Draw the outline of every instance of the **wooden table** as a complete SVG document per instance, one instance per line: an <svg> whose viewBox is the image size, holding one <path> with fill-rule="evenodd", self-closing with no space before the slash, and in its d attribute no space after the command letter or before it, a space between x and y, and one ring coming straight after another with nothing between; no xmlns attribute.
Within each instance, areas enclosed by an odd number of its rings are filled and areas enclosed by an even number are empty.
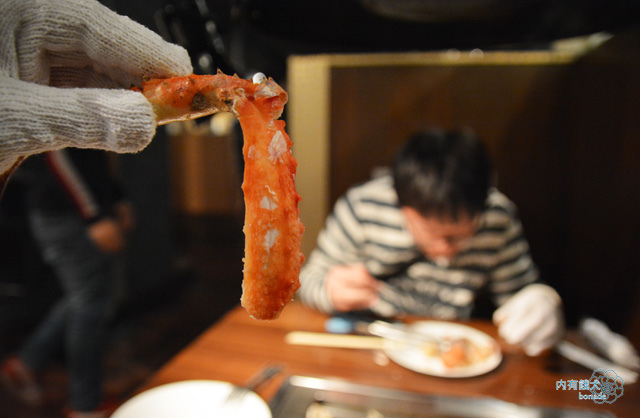
<svg viewBox="0 0 640 418"><path fill-rule="evenodd" d="M283 372L258 392L267 401L271 400L288 375L324 377L337 377L356 383L436 395L483 397L491 397L524 405L580 408L611 412L620 417L640 417L640 383L624 385L624 394L611 404L597 404L590 400L579 400L579 390L556 390L557 381L590 379L592 371L553 354L531 358L500 342L505 357L497 369L483 376L459 379L449 379L424 375L406 369L392 362L381 361L381 353L371 350L290 345L285 342L285 335L292 331L322 332L327 317L296 302L287 306L278 320L264 322L251 319L240 306L231 311L167 363L144 384L140 391L171 382L194 379L210 379L242 384L269 363L278 363L286 366ZM496 329L489 321L470 321L470 325L496 338Z"/></svg>

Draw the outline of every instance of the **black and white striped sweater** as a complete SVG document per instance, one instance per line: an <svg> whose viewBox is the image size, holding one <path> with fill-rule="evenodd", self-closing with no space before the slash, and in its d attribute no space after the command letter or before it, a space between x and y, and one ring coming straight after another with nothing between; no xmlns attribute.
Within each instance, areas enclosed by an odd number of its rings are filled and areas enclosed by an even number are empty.
<svg viewBox="0 0 640 418"><path fill-rule="evenodd" d="M371 309L376 313L387 317L403 313L423 315L446 319L471 317L477 296L481 292L487 292L498 307L511 295L525 286L538 281L538 271L531 258L528 245L515 205L496 189L490 190L485 211L481 215L478 229L455 257L445 263L429 259L418 250L405 224L405 220L398 204L392 178L386 175L350 189L336 204L318 238L317 246L301 270L301 288L298 295L302 302L328 314L334 311L325 289L324 280L330 266L364 263L371 275L383 281L379 303Z"/></svg>

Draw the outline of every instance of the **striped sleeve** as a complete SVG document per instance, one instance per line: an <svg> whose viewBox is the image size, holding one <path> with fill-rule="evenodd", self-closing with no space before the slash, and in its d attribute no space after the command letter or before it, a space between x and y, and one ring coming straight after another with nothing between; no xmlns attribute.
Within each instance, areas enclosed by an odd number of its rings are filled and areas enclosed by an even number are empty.
<svg viewBox="0 0 640 418"><path fill-rule="evenodd" d="M361 227L355 214L352 204L347 197L342 197L337 202L331 215L327 218L324 228L319 234L316 247L303 267L300 276L301 286L298 295L302 302L324 313L331 313L334 309L324 286L325 276L332 265L344 265L357 262L359 258L359 250L362 246L362 234Z"/></svg>
<svg viewBox="0 0 640 418"><path fill-rule="evenodd" d="M383 177L352 188L337 201L332 212L326 220L324 228L319 234L316 247L303 267L300 274L301 286L298 295L303 302L325 313L333 312L333 308L325 289L324 282L327 273L332 266L363 263L374 277L382 277L393 271L396 267L415 255L411 238L403 228L396 197L390 177Z"/></svg>
<svg viewBox="0 0 640 418"><path fill-rule="evenodd" d="M76 209L83 219L88 221L94 219L100 215L100 204L93 194L89 186L84 180L65 149L45 153L46 161L50 169L67 194Z"/></svg>

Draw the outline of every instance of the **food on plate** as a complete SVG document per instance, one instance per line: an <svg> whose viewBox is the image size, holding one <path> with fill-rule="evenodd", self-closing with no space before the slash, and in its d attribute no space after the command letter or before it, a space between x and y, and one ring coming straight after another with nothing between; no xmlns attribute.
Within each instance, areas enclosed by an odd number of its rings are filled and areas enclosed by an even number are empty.
<svg viewBox="0 0 640 418"><path fill-rule="evenodd" d="M242 186L245 198L245 248L242 305L253 318L260 319L275 319L300 286L299 273L304 257L300 249L304 227L300 221L298 204L300 197L295 188L295 179L297 164L290 150L292 143L284 128L286 122L279 120L288 97L287 92L271 79L259 74L248 80L219 73L215 75L202 75L146 80L139 89L152 104L159 125L175 121L187 120L220 112L230 112L239 120L243 134L244 178Z"/></svg>
<svg viewBox="0 0 640 418"><path fill-rule="evenodd" d="M305 414L305 418L335 418L334 414L331 411L328 407L320 403L312 403L307 409Z"/></svg>
<svg viewBox="0 0 640 418"><path fill-rule="evenodd" d="M447 368L466 367L479 363L487 359L493 353L494 349L491 345L480 345L467 338L447 338L446 344L426 343L421 347L424 354L429 357L439 357L442 362Z"/></svg>
<svg viewBox="0 0 640 418"><path fill-rule="evenodd" d="M305 418L331 418L348 417L377 418L384 418L386 415L374 408L365 408L358 405L351 405L346 403L342 404L338 404L326 405L321 402L314 402L306 409Z"/></svg>

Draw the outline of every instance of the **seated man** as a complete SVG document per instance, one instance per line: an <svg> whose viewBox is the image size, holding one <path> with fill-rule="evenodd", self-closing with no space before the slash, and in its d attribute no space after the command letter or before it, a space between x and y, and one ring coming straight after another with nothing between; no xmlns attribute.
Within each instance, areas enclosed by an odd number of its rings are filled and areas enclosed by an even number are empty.
<svg viewBox="0 0 640 418"><path fill-rule="evenodd" d="M564 324L560 297L552 288L541 283L513 203L492 186L492 168L482 144L472 134L453 132L427 132L412 136L397 155L391 173L352 188L338 200L318 238L318 244L301 271L299 296L302 302L326 313L368 310L375 314L388 317L404 313L447 319L463 319L471 317L479 294L487 293L499 309L492 314L501 335L508 343L521 345L529 355L536 355L555 344L564 331Z"/></svg>

